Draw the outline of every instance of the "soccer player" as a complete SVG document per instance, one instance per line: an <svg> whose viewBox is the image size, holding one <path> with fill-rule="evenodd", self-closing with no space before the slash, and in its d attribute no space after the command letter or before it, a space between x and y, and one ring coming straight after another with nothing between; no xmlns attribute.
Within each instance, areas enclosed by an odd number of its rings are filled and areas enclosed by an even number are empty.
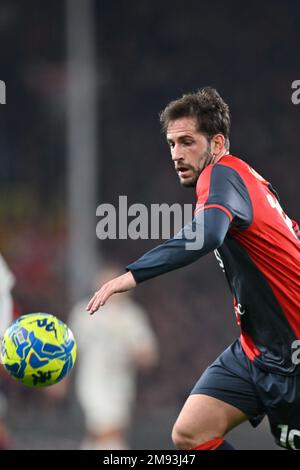
<svg viewBox="0 0 300 470"><path fill-rule="evenodd" d="M230 119L228 106L215 89L208 87L169 103L161 115L161 123L169 145L173 162L181 184L186 187L196 186L197 204L192 226L194 232L201 229L204 235L202 246L192 250L187 248L187 237L184 230L178 235L150 251L135 262L127 266L127 273L106 283L94 294L86 308L92 315L115 293L127 291L141 282L193 262L209 252L214 251L221 267L224 271L234 299L234 308L237 321L241 329L241 336L220 355L197 381L174 426L172 437L176 448L184 450L228 450L234 448L223 439L227 432L247 419L256 427L267 414L273 436L278 444L289 449L300 449L300 359L298 355L300 340L300 233L298 225L287 216L281 207L277 194L271 184L245 162L229 153L229 141Z"/></svg>
<svg viewBox="0 0 300 470"><path fill-rule="evenodd" d="M12 294L12 290L15 283L15 277L8 266L1 254L0 255L0 347L5 331L13 320L14 308L14 304ZM1 376L2 370L0 370L0 450L10 448L11 444L11 439L10 432L7 425L7 400L5 394L1 390L2 378Z"/></svg>

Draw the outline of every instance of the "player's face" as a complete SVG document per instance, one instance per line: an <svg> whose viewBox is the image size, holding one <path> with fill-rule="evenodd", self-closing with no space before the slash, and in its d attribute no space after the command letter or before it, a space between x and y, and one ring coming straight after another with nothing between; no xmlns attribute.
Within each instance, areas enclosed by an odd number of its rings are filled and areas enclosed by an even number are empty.
<svg viewBox="0 0 300 470"><path fill-rule="evenodd" d="M211 163L213 157L210 150L210 146L206 136L200 133L197 129L197 123L195 119L190 117L185 117L170 122L167 129L167 140L170 147L173 162L181 184L186 187L191 187L196 185L199 175L207 165Z"/></svg>

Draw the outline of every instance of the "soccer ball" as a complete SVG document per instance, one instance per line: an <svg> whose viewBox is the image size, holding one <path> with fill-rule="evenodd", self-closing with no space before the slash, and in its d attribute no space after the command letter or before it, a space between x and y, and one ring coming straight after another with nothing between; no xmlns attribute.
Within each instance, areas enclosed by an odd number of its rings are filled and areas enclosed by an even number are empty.
<svg viewBox="0 0 300 470"><path fill-rule="evenodd" d="M26 385L36 387L45 387L56 383L63 379L71 370L75 362L77 349L76 342L72 333L68 326L54 316L46 313L35 313L22 316L15 320L5 332L1 346L1 361L10 375L17 380Z"/></svg>

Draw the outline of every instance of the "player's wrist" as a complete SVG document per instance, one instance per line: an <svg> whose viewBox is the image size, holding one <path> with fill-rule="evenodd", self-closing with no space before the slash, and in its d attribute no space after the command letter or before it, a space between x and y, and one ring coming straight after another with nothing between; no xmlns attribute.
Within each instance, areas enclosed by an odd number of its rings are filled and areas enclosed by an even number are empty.
<svg viewBox="0 0 300 470"><path fill-rule="evenodd" d="M128 290L133 288L136 287L137 283L131 271L128 271L127 273L123 275L125 279L126 283L127 287L128 285Z"/></svg>

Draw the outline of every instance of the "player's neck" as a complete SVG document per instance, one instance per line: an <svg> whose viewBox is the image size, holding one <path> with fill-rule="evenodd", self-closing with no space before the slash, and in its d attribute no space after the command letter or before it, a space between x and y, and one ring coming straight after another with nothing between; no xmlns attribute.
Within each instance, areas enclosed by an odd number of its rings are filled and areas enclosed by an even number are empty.
<svg viewBox="0 0 300 470"><path fill-rule="evenodd" d="M216 155L213 155L211 162L211 164L214 164L218 162L221 158L229 153L225 148L223 150Z"/></svg>

